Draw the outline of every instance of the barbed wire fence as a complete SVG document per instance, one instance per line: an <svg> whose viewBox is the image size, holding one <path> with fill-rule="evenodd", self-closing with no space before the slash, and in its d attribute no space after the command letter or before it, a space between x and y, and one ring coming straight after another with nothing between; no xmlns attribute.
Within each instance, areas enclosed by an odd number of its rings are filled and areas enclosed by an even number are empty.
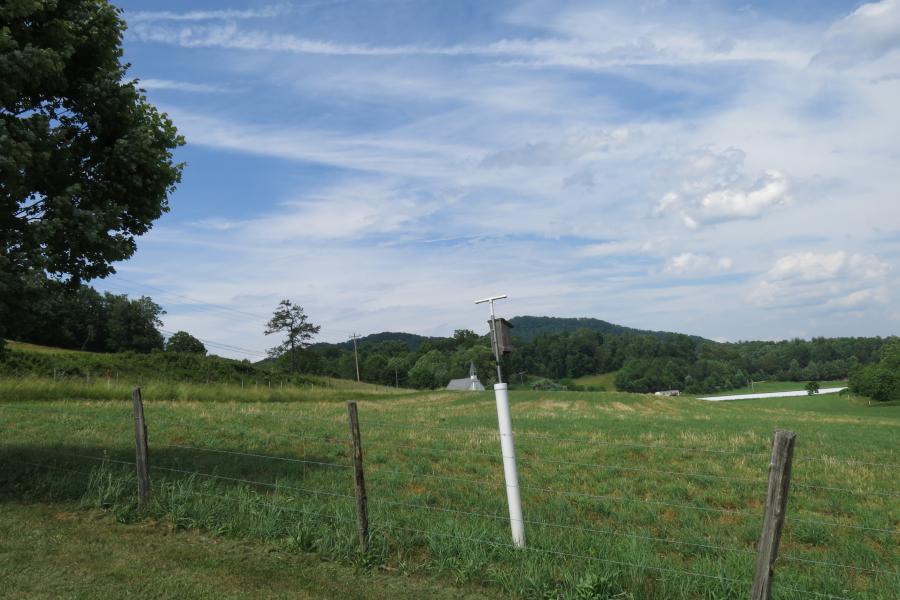
<svg viewBox="0 0 900 600"><path fill-rule="evenodd" d="M357 529L361 553L368 552L373 534L407 538L422 543L444 542L511 553L526 553L563 560L582 561L654 575L662 579L679 577L728 587L729 594L771 599L773 586L779 593L844 600L851 597L779 583L776 572L797 566L821 570L850 579L870 578L873 586L897 584L900 572L881 564L855 564L823 560L812 554L778 553L782 526L808 525L860 536L875 543L897 544L900 533L890 518L884 523L854 522L844 519L800 516L786 498L789 488L864 498L890 499L900 496L897 491L854 488L823 482L790 482L790 463L812 461L900 473L900 464L823 457L782 455L787 463L779 468L776 453L756 452L552 435L538 431L517 431L517 438L551 445L586 444L653 453L666 452L689 456L729 457L760 462L760 477L743 477L683 469L665 469L631 464L551 459L527 450L518 457L519 462L553 469L567 467L596 472L614 472L738 486L754 493L766 491L762 459L769 459L769 497L764 510L755 512L744 507L725 507L616 493L595 493L525 482L518 487L536 497L615 504L632 511L639 506L651 511L670 510L748 521L762 530L756 548L658 535L646 530L594 526L551 519L522 518L524 525L535 530L559 532L561 537L538 535L539 543L518 547L481 522L501 525L510 519L501 509L493 512L462 506L400 500L388 493L372 495L366 488L366 481L393 485L396 481L427 482L442 488L453 486L482 490L506 487L502 480L443 474L379 464L372 470L363 464L363 439L368 431L387 430L392 449L409 449L420 455L442 455L461 461L504 458L496 454L450 444L440 447L416 443L412 434L405 439L399 432L418 433L428 431L459 439L497 440L498 433L485 428L437 426L356 416L356 402L348 402L349 436L336 433L327 435L297 434L302 441L335 446L337 459L321 459L315 456L282 456L186 443L157 443L151 447L245 459L252 465L266 461L303 468L334 469L347 472L346 483L353 482L353 490L330 489L206 471L155 463L146 433L140 389L133 396L136 461L48 448L36 449L47 456L134 468L139 481L147 481L147 494L138 493L142 505L152 501L150 482L163 490L178 477L266 489L275 495L287 493L324 501L320 509L272 504L259 497L260 507ZM631 561L603 551L610 539L699 552L712 557L734 557L747 577L725 576L722 568L701 570L688 561L670 564L659 561ZM429 529L390 517L399 511L437 515L470 525L451 531ZM87 476L93 473L55 463L21 459L21 464ZM572 534L596 540L597 552L586 553L564 543ZM296 414L297 420L341 426L341 418ZM773 485L784 491L781 507L771 505ZM767 519L775 519L777 535L765 542ZM329 512L330 502L346 502L345 509ZM244 498L219 495L227 501L244 502ZM768 575L760 585L760 568ZM377 509L370 518L369 506ZM385 443L373 439L367 444Z"/></svg>

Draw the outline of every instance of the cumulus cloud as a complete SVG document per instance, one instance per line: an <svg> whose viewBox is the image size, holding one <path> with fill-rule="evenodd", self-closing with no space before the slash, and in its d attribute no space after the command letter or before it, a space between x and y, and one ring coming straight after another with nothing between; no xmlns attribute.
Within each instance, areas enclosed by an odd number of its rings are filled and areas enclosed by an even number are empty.
<svg viewBox="0 0 900 600"><path fill-rule="evenodd" d="M778 258L750 295L751 301L760 306L799 306L818 305L826 308L849 309L883 301L887 297L886 280L890 268L888 264L874 255L839 251L830 253L803 252L791 254Z"/></svg>
<svg viewBox="0 0 900 600"><path fill-rule="evenodd" d="M767 170L751 181L743 172L744 153L740 149L730 148L719 154L707 149L691 153L684 162L682 169L683 177L679 188L663 195L654 208L654 215L659 216L669 214L676 214L688 228L695 229L704 225L729 221L760 218L770 211L789 202L789 188L787 176L776 170Z"/></svg>
<svg viewBox="0 0 900 600"><path fill-rule="evenodd" d="M673 275L695 275L710 274L730 270L733 265L733 260L729 257L721 257L717 258L706 254L698 254L689 252L685 252L672 257L668 260L664 269L665 273Z"/></svg>
<svg viewBox="0 0 900 600"><path fill-rule="evenodd" d="M813 58L811 63L840 69L850 67L866 61L877 59L897 49L900 45L900 0L884 0L880 2L863 4L852 13L838 21L828 30L824 47Z"/></svg>

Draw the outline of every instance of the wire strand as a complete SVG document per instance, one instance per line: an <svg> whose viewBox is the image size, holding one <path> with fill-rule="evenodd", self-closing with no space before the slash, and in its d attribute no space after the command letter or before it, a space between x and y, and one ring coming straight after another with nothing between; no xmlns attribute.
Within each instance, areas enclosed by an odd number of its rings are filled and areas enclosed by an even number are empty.
<svg viewBox="0 0 900 600"><path fill-rule="evenodd" d="M522 523L539 526L579 531L589 533L597 533L606 535L681 545L724 551L740 552L752 555L757 555L754 551L739 548L691 542L620 532L612 530L561 524L523 518ZM508 521L509 517L505 515L436 507L420 504L378 499L373 499L373 503L439 512Z"/></svg>
<svg viewBox="0 0 900 600"><path fill-rule="evenodd" d="M900 531L887 529L870 527L840 523L836 522L801 518L786 516L784 520L788 521L800 523L814 524L826 526L878 532L886 533L894 535L900 535Z"/></svg>
<svg viewBox="0 0 900 600"><path fill-rule="evenodd" d="M900 497L900 493L862 490L857 490L849 488L797 483L791 483L792 487L797 487L807 489L811 489L833 491L852 494L856 495L869 496Z"/></svg>
<svg viewBox="0 0 900 600"><path fill-rule="evenodd" d="M522 463L539 463L588 467L609 470L613 470L681 476L686 477L705 478L759 484L766 483L760 479L735 477L693 472L676 471L630 467L623 465L617 465L546 459L525 455L520 455L515 458ZM460 454L471 454L488 457L506 459L511 457L501 453L472 452L465 450L449 450L423 446L396 444L392 448L404 448L428 451L438 453L455 455ZM367 440L367 445L373 443Z"/></svg>
<svg viewBox="0 0 900 600"><path fill-rule="evenodd" d="M884 574L892 576L900 576L900 572L877 569L824 561L815 560L792 555L779 555L778 560L783 559L787 561L805 563L856 570L877 574Z"/></svg>
<svg viewBox="0 0 900 600"><path fill-rule="evenodd" d="M234 451L184 445L174 444L159 444L159 446L164 447L185 449L197 451L234 455L296 463L310 464L314 465L349 469L354 466L340 463L334 463L273 456L269 455Z"/></svg>
<svg viewBox="0 0 900 600"><path fill-rule="evenodd" d="M539 432L525 431L517 431L511 437L525 437L575 443L589 443L609 446L671 451L737 455L744 456L768 457L770 453L753 453L730 450L722 450L703 448L673 446L653 444L643 444L587 438L579 438L550 436ZM384 427L406 429L444 431L463 433L470 435L486 435L490 436L509 435L481 428L469 429L450 427L439 427L410 423L391 423L369 419L365 419L362 424L371 424Z"/></svg>
<svg viewBox="0 0 900 600"><path fill-rule="evenodd" d="M565 552L530 546L518 547L512 544L497 542L491 540L442 533L400 526L391 526L391 528L427 535L432 535L517 550L530 551L570 558L577 558L618 565L672 574L686 575L732 583L747 585L752 582L692 571L628 562L602 558L595 556Z"/></svg>
<svg viewBox="0 0 900 600"><path fill-rule="evenodd" d="M516 487L520 489L538 491L566 496L578 497L619 502L634 502L667 507L752 517L759 517L755 514L743 511L682 504L628 497L622 497L607 495L592 494L585 492L574 492L530 485L520 485L516 486L503 482L433 474L393 470L377 470L370 476L377 477L381 473L405 476L420 477L463 482L476 485L488 485L507 488Z"/></svg>

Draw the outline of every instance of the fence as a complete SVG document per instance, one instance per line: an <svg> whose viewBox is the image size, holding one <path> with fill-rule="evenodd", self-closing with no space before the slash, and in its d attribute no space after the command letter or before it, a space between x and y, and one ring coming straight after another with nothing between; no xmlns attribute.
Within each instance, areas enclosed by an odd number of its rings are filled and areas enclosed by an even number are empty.
<svg viewBox="0 0 900 600"><path fill-rule="evenodd" d="M338 536L349 526L360 553L378 552L391 543L408 548L423 546L444 557L469 552L497 551L500 560L530 555L563 561L566 566L586 561L636 577L657 576L662 585L714 586L723 597L770 598L777 594L844 599L848 596L779 583L780 575L792 568L838 570L846 580L870 579L869 589L891 590L900 574L880 563L857 564L827 560L810 553L779 552L783 528L802 537L821 535L822 530L842 532L840 544L895 544L899 532L889 526L794 514L787 494L798 489L827 504L834 495L891 500L900 494L884 490L865 490L822 482L792 481L792 465L816 461L831 465L840 462L830 458L793 456L794 435L776 431L771 454L553 435L537 431L520 431L515 434L525 447L518 460L526 469L520 488L525 496L525 525L530 540L524 549L509 542L502 479L488 476L501 456L479 448L484 441L496 443L497 431L474 427L449 427L383 420L358 414L356 403L349 402L347 416L294 415L298 421L322 426L297 435L299 454L288 456L204 446L191 442L151 443L160 427L174 428L173 423L145 422L140 390L135 390L132 406L136 460L47 448L39 450L47 455L135 468L138 501L146 507L154 502L151 475L159 478L159 493L181 494L177 477L268 489L272 503L259 508L331 524ZM716 497L730 499L734 506L663 499L648 493L626 493L624 482L651 479L684 483L685 489L705 491ZM530 441L568 455L567 447L606 446L624 456L619 462L598 462L550 457L529 450ZM363 449L371 444L389 444L393 452L410 450L406 464L426 464L431 469L398 468L383 461L364 463ZM679 460L683 468L660 468L654 457L659 453L714 459L719 466L734 460L717 472L697 471L690 460ZM691 514L699 530L676 537L655 533L672 514ZM257 474L273 470L263 463L303 469L305 485L284 485L275 469L275 481L265 481ZM396 485L423 487L427 483L440 490L447 502L439 504L431 494L414 503L395 493ZM221 462L205 469L186 468L178 461L205 454L226 458L233 470L226 474L216 471ZM722 522L743 543L724 543L708 539L703 530L712 518ZM435 472L433 455L469 470L469 474ZM898 464L843 460L850 468L897 470ZM226 496L215 487L187 492L242 503L245 496ZM274 502L285 493L313 499L298 507ZM39 468L73 470L61 464L21 461ZM422 444L420 437L446 436L448 442L437 445ZM545 518L529 518L530 508L545 505ZM610 479L614 489L590 490L590 486ZM550 482L526 470L536 464ZM343 490L326 485L342 479L348 484ZM568 513L580 520L566 523L557 517ZM173 451L168 464L154 456ZM335 477L317 477L323 471L344 473ZM613 550L611 540L622 540L622 549ZM738 470L758 474L754 477L735 474ZM561 479L569 484L563 489L553 484ZM756 505L746 502L758 497L765 499ZM565 471L576 476L551 477ZM627 519L611 508L620 506ZM471 508L496 506L494 511Z"/></svg>

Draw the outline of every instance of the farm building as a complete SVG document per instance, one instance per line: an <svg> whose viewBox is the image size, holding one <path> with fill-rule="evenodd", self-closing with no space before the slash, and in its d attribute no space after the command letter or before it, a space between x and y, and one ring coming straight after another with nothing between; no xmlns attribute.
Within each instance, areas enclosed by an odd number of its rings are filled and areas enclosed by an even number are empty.
<svg viewBox="0 0 900 600"><path fill-rule="evenodd" d="M474 361L470 365L470 372L469 377L466 378L454 379L449 382L446 388L448 390L475 391L484 391L485 387L480 381L477 376Z"/></svg>

